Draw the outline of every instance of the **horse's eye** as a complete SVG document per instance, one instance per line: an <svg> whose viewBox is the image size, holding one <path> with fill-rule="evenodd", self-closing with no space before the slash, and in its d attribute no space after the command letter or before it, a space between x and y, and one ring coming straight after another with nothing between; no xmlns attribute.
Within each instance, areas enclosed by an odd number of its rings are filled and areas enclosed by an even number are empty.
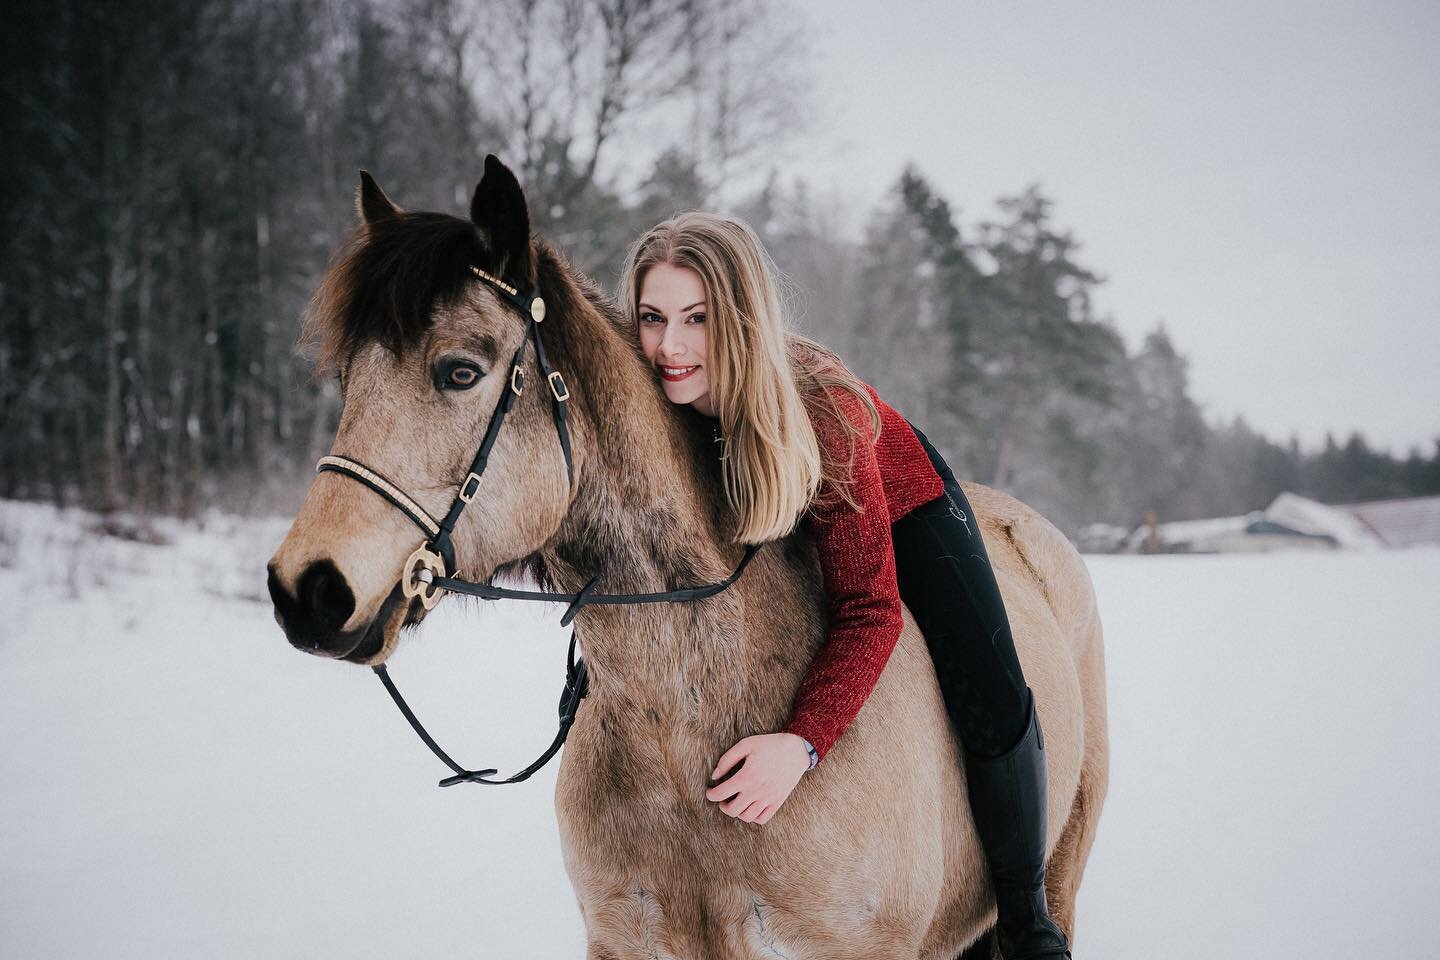
<svg viewBox="0 0 1440 960"><path fill-rule="evenodd" d="M449 373L447 381L452 387L467 388L474 385L479 379L479 373L470 367L457 367Z"/></svg>
<svg viewBox="0 0 1440 960"><path fill-rule="evenodd" d="M440 389L456 389L461 390L468 389L476 385L482 377L481 371L472 364L463 362L458 362L441 369L436 385Z"/></svg>

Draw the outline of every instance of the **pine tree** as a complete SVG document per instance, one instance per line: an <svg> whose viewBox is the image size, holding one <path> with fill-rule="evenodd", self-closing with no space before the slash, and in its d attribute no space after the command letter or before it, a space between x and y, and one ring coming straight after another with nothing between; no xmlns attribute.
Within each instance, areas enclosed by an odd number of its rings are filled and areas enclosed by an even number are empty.
<svg viewBox="0 0 1440 960"><path fill-rule="evenodd" d="M992 485L1005 489L1019 473L1017 489L1024 490L1024 472L1045 459L1046 438L1059 433L1084 445L1090 442L1073 429L1074 415L1056 411L1054 401L1069 398L1104 407L1112 402L1115 364L1124 356L1123 345L1112 328L1093 319L1090 292L1102 279L1073 258L1079 244L1067 233L1057 233L1051 223L1052 202L1034 185L1020 195L1001 199L998 205L1007 220L982 224L978 253L992 266L975 282L973 340L984 371L983 416L995 426L995 442L990 460Z"/></svg>

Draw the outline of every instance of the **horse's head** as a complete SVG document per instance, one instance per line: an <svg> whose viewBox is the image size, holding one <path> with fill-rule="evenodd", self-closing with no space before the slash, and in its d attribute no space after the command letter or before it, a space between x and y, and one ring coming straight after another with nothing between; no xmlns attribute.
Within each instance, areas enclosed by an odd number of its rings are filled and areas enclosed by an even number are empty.
<svg viewBox="0 0 1440 960"><path fill-rule="evenodd" d="M401 591L407 558L427 537L389 495L408 498L432 519L443 519L462 488L473 495L454 530L453 545L457 569L448 575L479 579L538 550L559 528L575 494L552 413L555 389L537 370L534 344L524 350L525 381L494 440L482 481L466 483L480 441L506 393L514 391L511 364L527 334L527 321L503 286L525 293L536 286L537 262L524 195L510 170L491 156L473 196L470 219L400 210L364 172L357 202L363 223L325 276L306 313L306 335L320 348L319 363L339 376L343 407L331 454L366 468L360 472L319 472L289 532L267 567L276 617L292 644L309 653L373 665L391 654L401 627L424 617L424 606ZM576 431L573 455L578 473L585 439ZM552 301L550 324L540 324L542 341L558 318Z"/></svg>

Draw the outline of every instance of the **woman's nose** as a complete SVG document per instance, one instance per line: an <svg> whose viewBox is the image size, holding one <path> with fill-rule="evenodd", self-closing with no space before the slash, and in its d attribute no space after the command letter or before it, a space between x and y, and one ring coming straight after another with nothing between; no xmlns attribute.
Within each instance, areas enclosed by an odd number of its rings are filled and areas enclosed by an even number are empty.
<svg viewBox="0 0 1440 960"><path fill-rule="evenodd" d="M667 325L666 329L660 344L660 352L667 357L678 357L686 352L685 345L678 329L672 325Z"/></svg>

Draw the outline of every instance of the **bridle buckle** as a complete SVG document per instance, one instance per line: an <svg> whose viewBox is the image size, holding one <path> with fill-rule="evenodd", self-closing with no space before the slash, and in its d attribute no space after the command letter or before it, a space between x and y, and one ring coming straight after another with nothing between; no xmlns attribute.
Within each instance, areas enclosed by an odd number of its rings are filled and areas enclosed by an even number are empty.
<svg viewBox="0 0 1440 960"><path fill-rule="evenodd" d="M461 486L458 493L458 498L462 501L467 504L472 501L478 492L481 480L480 475L474 472L470 472Z"/></svg>
<svg viewBox="0 0 1440 960"><path fill-rule="evenodd" d="M556 401L561 402L565 402L570 398L570 394L560 371L552 371L547 378Z"/></svg>
<svg viewBox="0 0 1440 960"><path fill-rule="evenodd" d="M443 558L433 551L425 544L416 549L406 561L401 580L403 593L407 598L419 599L426 610L432 609L440 598L443 589L434 582L437 578L445 576L445 568Z"/></svg>

